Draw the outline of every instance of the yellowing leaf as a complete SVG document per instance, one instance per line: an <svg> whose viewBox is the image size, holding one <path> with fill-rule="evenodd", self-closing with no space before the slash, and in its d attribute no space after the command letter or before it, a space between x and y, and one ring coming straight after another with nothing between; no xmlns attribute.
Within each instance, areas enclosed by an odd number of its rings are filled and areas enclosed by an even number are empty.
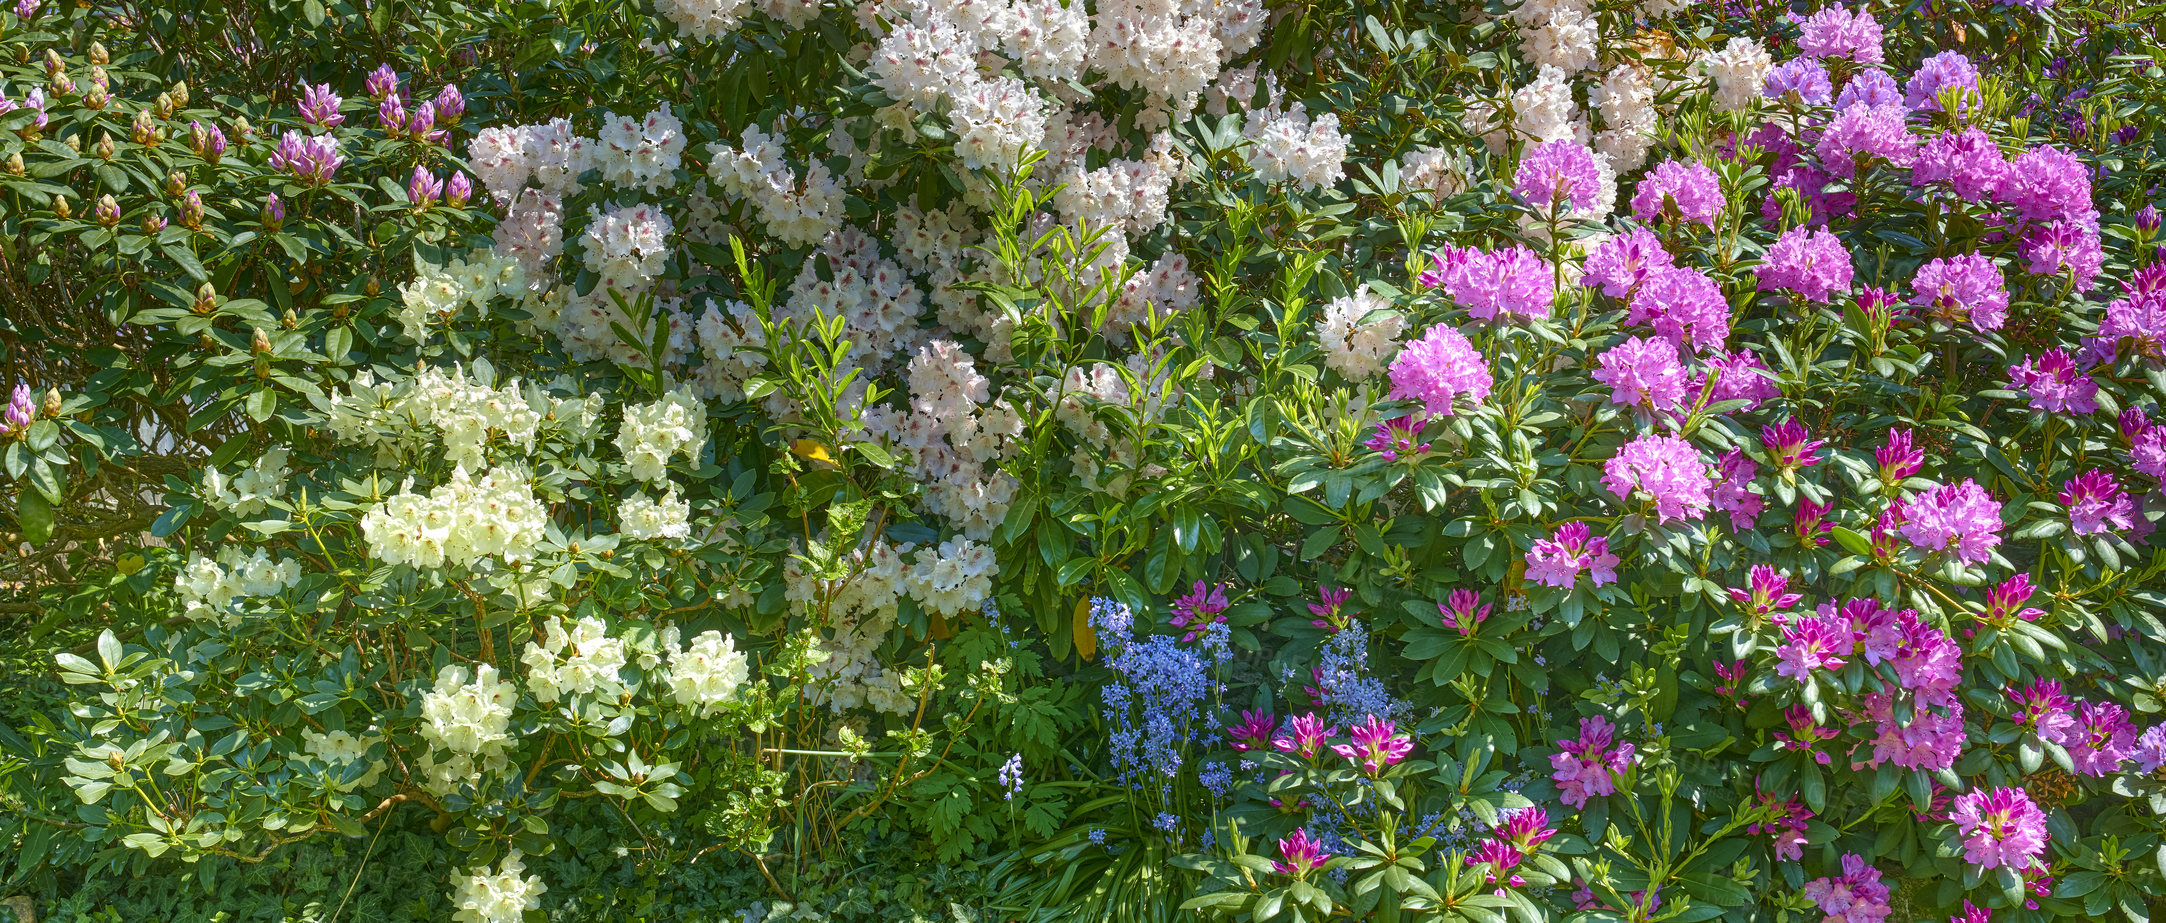
<svg viewBox="0 0 2166 923"><path fill-rule="evenodd" d="M1087 596L1078 601L1073 614L1073 638L1079 656L1086 661L1095 659L1096 649L1096 635L1089 622L1090 601Z"/></svg>
<svg viewBox="0 0 2166 923"><path fill-rule="evenodd" d="M827 446L815 440L807 438L800 438L792 444L792 453L811 462L836 465Z"/></svg>

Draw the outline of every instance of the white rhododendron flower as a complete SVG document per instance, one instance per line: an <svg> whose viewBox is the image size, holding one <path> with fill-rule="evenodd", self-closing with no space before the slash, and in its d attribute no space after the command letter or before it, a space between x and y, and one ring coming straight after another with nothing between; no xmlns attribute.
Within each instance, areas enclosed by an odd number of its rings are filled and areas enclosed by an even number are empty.
<svg viewBox="0 0 2166 923"><path fill-rule="evenodd" d="M455 908L453 919L462 923L519 923L527 911L540 909L540 896L548 890L539 876L526 876L522 853L512 849L493 873L486 866L470 868L467 875L456 880L453 901Z"/></svg>
<svg viewBox="0 0 2166 923"><path fill-rule="evenodd" d="M702 716L710 715L737 699L739 690L750 678L748 657L736 649L734 638L715 631L707 631L697 636L683 649L670 651L668 677L671 694L676 702Z"/></svg>
<svg viewBox="0 0 2166 923"><path fill-rule="evenodd" d="M675 455L683 454L695 460L707 437L706 409L702 401L688 390L681 388L652 403L627 407L616 442L634 477L642 481L655 482L666 478L666 466Z"/></svg>

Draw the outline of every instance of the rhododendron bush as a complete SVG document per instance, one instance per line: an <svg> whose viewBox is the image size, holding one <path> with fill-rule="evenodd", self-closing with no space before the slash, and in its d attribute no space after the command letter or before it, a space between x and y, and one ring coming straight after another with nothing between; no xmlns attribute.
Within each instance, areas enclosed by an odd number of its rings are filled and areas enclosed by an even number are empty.
<svg viewBox="0 0 2166 923"><path fill-rule="evenodd" d="M2149 11L2109 3L1681 4L1658 0L1312 5L1265 0L700 0L256 8L213 23L200 13L23 1L0 13L0 281L8 289L1 617L14 626L0 739L7 892L52 896L137 876L200 889L329 843L366 861L387 829L430 843L396 890L415 919L618 918L703 874L701 919L1519 919L2145 919L2166 893L2166 548L2166 253L2159 238L2166 90ZM845 900L871 860L933 873L917 891Z"/></svg>

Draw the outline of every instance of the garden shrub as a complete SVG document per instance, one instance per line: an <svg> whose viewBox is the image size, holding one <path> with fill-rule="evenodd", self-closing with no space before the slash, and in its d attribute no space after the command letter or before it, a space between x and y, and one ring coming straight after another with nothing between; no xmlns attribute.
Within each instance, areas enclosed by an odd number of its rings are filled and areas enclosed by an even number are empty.
<svg viewBox="0 0 2166 923"><path fill-rule="evenodd" d="M10 656L0 764L16 888L78 914L338 916L364 880L372 918L1127 919L1879 919L2147 916L2166 875L2160 517L2166 514L2166 272L2157 243L2161 83L2153 11L2112 4L1801 5L1539 0L1476 7L1179 0L756 0L105 9L22 2L0 15L6 312L5 526L17 562L2 605L28 642Z"/></svg>

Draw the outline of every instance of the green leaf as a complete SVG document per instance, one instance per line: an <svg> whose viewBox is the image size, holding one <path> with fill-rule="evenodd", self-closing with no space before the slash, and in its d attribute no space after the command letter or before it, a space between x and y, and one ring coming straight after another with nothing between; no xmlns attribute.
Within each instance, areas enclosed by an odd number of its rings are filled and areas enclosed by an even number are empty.
<svg viewBox="0 0 2166 923"><path fill-rule="evenodd" d="M106 671L111 672L117 669L124 655L123 645L109 628L101 632L96 642L96 650Z"/></svg>
<svg viewBox="0 0 2166 923"><path fill-rule="evenodd" d="M264 388L252 392L246 400L246 409L250 418L258 422L267 421L278 409L278 395L272 388Z"/></svg>
<svg viewBox="0 0 2166 923"><path fill-rule="evenodd" d="M199 282L209 281L209 276L196 254L181 241L172 241L161 244L161 250L183 270Z"/></svg>
<svg viewBox="0 0 2166 923"><path fill-rule="evenodd" d="M33 546L41 546L51 538L54 528L54 521L52 505L45 495L38 489L21 489L18 494L18 516L23 540Z"/></svg>

